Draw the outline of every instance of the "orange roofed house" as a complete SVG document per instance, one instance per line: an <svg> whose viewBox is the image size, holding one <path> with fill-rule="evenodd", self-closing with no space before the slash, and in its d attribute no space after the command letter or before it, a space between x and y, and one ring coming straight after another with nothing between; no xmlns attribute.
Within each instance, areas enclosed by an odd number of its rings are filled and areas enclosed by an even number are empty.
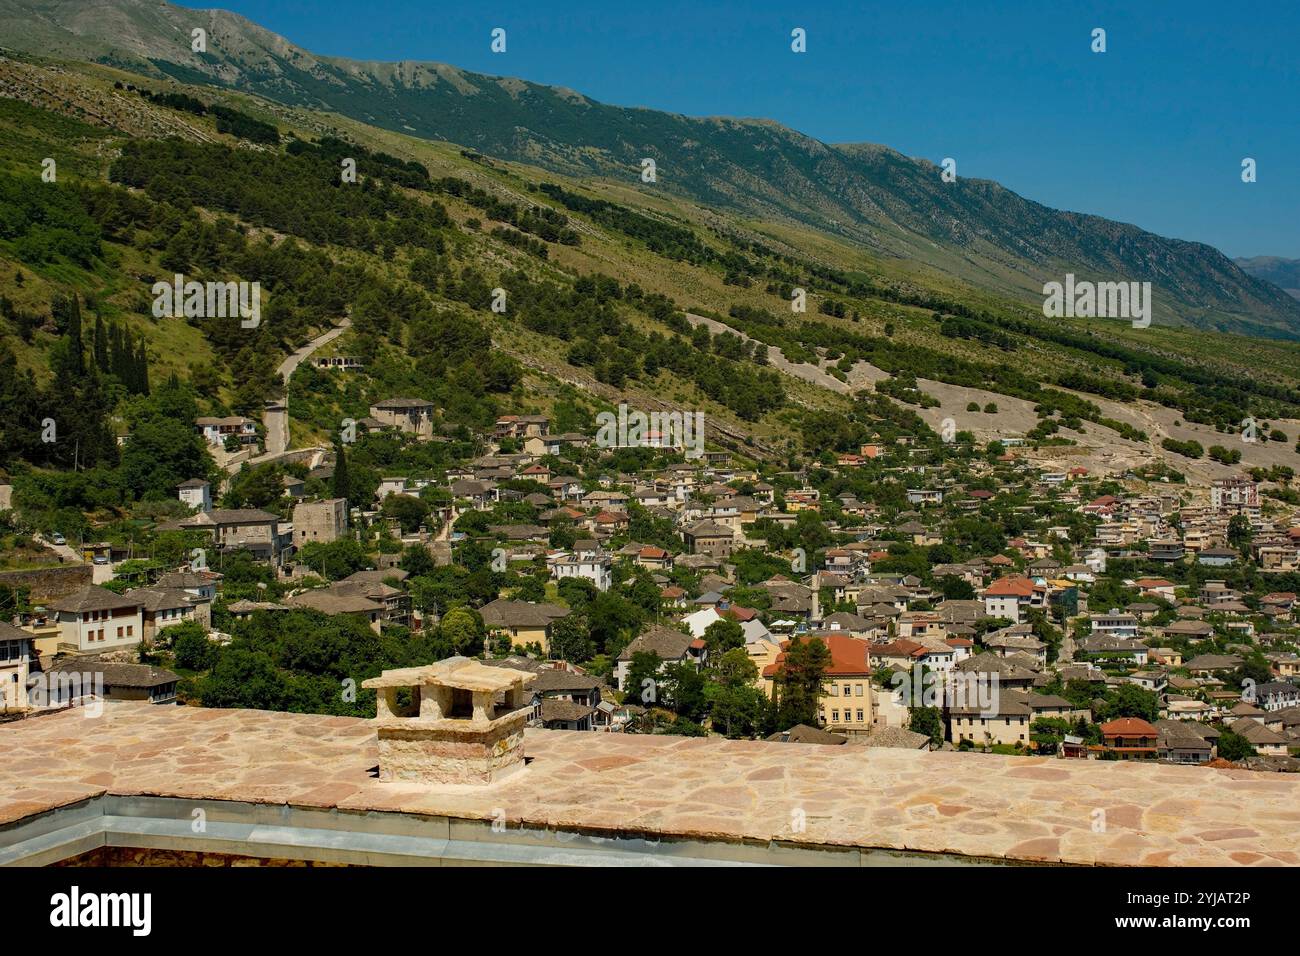
<svg viewBox="0 0 1300 956"><path fill-rule="evenodd" d="M986 613L989 617L1009 619L1014 623L1023 623L1027 610L1034 608L1042 608L1046 605L1047 589L1027 578L1018 576L1008 576L994 581L982 594Z"/></svg>
<svg viewBox="0 0 1300 956"><path fill-rule="evenodd" d="M824 642L830 651L831 663L826 669L822 695L819 700L819 715L824 728L833 732L847 734L866 734L871 731L874 717L869 654L870 645L866 640L845 636L827 634L804 638ZM764 668L762 674L765 689L770 696L774 693L776 679L784 666L785 652L789 646L789 641L781 643L782 650L774 663Z"/></svg>
<svg viewBox="0 0 1300 956"><path fill-rule="evenodd" d="M1153 725L1139 718L1123 717L1101 724L1100 729L1104 744L1089 748L1098 753L1113 752L1121 759L1156 759L1157 753L1159 731Z"/></svg>

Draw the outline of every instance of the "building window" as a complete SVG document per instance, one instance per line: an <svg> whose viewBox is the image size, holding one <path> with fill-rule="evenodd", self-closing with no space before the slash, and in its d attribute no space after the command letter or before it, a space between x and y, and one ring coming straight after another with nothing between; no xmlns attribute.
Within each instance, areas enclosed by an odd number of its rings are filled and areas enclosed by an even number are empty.
<svg viewBox="0 0 1300 956"><path fill-rule="evenodd" d="M864 709L858 709L856 713L856 718L859 723L864 721Z"/></svg>
<svg viewBox="0 0 1300 956"><path fill-rule="evenodd" d="M832 710L831 715L832 722L839 723L839 710Z"/></svg>

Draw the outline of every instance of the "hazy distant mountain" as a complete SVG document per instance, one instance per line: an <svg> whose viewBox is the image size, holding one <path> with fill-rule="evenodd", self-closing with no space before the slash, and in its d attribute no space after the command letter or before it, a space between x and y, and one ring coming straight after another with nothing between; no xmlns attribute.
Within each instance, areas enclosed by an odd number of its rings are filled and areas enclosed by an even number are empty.
<svg viewBox="0 0 1300 956"><path fill-rule="evenodd" d="M1255 277L1281 287L1291 295L1300 299L1300 259L1290 259L1268 256L1258 256L1249 258L1238 258L1233 260L1242 270Z"/></svg>
<svg viewBox="0 0 1300 956"><path fill-rule="evenodd" d="M1156 320L1267 336L1300 337L1300 304L1273 284L1247 274L1210 246L1160 237L1101 217L1057 211L1019 196L991 181L967 179L945 185L936 166L873 144L830 145L767 120L703 118L602 104L570 90L468 72L443 64L409 62L387 63L315 56L244 18L224 11L193 11L152 0L0 0L0 44L35 53L99 61L151 74L248 90L284 103L330 110L385 128L457 143L487 154L578 174L638 179L642 157L656 160L659 189L761 218L790 219L856 240L876 253L928 263L975 284L1040 302L1042 283L1071 271L1083 277L1154 282ZM191 53L191 29L207 30L207 52Z"/></svg>

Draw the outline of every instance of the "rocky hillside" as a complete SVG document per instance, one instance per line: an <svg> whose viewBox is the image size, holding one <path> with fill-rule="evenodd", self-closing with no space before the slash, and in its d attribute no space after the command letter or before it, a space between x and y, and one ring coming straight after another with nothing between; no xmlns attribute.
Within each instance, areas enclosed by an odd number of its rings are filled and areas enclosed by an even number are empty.
<svg viewBox="0 0 1300 956"><path fill-rule="evenodd" d="M1261 256L1249 258L1239 258L1234 261L1242 270L1255 277L1278 286L1282 288L1294 297L1300 299L1300 259L1288 259L1271 256Z"/></svg>

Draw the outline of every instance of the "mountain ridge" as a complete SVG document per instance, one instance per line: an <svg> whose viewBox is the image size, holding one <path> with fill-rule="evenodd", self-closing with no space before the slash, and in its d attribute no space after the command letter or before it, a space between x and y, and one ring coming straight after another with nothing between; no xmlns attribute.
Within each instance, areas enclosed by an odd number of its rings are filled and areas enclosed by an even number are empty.
<svg viewBox="0 0 1300 956"><path fill-rule="evenodd" d="M1262 280L1279 286L1295 298L1300 299L1300 259L1290 259L1274 256L1256 256L1234 258L1234 263L1245 272Z"/></svg>
<svg viewBox="0 0 1300 956"><path fill-rule="evenodd" d="M1155 322L1281 338L1300 338L1300 304L1276 285L1250 275L1208 244L1163 237L1095 215L1056 210L1021 196L991 180L964 179L944 184L935 165L877 144L828 144L764 118L703 117L605 104L577 91L467 71L449 64L410 60L390 62L315 55L240 15L220 10L191 11L154 0L109 0L92 4L53 0L0 0L0 30L18 48L75 56L129 69L252 92L284 104L332 111L390 130L450 142L490 155L576 175L637 182L643 157L656 160L659 180L651 187L757 218L790 220L857 243L876 254L921 263L1030 304L1041 300L1041 285L1071 271L1083 278L1151 281L1156 288ZM187 32L196 25L208 30L208 53L192 53Z"/></svg>

